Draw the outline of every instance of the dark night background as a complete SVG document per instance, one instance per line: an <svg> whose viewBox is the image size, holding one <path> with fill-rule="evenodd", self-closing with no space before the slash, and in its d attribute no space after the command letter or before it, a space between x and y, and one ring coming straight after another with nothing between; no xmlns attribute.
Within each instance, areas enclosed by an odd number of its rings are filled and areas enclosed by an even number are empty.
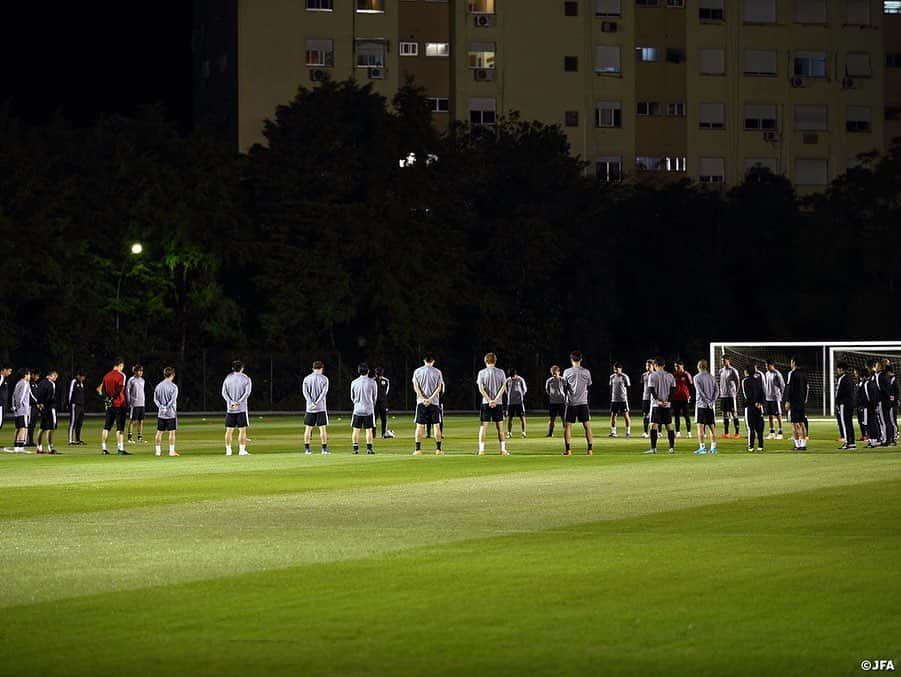
<svg viewBox="0 0 901 677"><path fill-rule="evenodd" d="M901 147L839 178L818 198L801 198L786 179L762 171L722 190L646 176L620 184L600 185L569 155L561 129L514 119L501 122L495 134L465 127L444 138L434 132L421 94L405 89L391 112L380 97L353 83L330 83L284 103L265 132L270 144L239 157L206 126L193 124L192 2L160 2L143 11L117 3L7 9L0 42L3 71L0 116L0 231L7 261L0 293L0 357L18 366L58 367L64 375L81 365L94 378L107 369L113 353L147 365L151 375L169 363L179 369L183 410L216 408L221 374L234 356L242 356L255 380L256 409L299 407L299 382L312 359L324 359L337 392L344 392L359 359L383 365L396 383L405 383L425 347L436 351L447 378L450 407L474 406L472 379L485 350L498 351L502 367L516 367L539 392L550 363L564 364L571 349L581 348L601 385L613 360L622 360L635 383L646 356L659 354L693 363L713 340L891 339L901 334L897 289L901 274L895 260L901 244ZM399 169L396 161L410 152L439 155L436 165ZM145 244L141 258L126 254L132 241ZM591 397L603 406L607 393L602 384ZM408 387L392 405L408 405Z"/></svg>

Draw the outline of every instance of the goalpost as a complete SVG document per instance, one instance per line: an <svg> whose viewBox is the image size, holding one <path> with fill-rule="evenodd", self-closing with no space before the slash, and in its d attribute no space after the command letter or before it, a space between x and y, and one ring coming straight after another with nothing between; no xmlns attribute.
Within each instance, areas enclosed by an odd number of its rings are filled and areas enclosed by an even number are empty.
<svg viewBox="0 0 901 677"><path fill-rule="evenodd" d="M774 361L777 369L786 377L790 368L789 362L792 357L798 358L800 365L808 372L809 394L807 409L812 414L831 417L835 409L834 376L835 364L842 361L861 370L870 360L887 357L896 365L901 361L901 340L884 341L814 341L736 342L714 341L710 342L710 363L711 373L716 375L720 367L722 355L729 355L733 366L741 373L744 366L753 361L765 365L768 360Z"/></svg>

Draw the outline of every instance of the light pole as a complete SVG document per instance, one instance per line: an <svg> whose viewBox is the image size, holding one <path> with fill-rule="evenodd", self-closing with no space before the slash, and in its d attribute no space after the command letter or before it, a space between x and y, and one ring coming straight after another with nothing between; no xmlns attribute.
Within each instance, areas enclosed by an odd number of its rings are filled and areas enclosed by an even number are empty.
<svg viewBox="0 0 901 677"><path fill-rule="evenodd" d="M119 305L121 292L121 288L129 262L128 257L123 261L123 265L118 278L116 291L115 304L115 326L116 336L118 340L120 326L120 309ZM130 252L132 256L138 256L142 254L143 250L143 244L136 242L130 246Z"/></svg>

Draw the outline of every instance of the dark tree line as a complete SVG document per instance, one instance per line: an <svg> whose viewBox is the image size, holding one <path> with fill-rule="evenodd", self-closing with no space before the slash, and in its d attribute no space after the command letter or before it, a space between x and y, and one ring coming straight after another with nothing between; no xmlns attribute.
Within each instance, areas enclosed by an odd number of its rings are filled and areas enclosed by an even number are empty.
<svg viewBox="0 0 901 677"><path fill-rule="evenodd" d="M264 129L265 143L236 158L205 129L181 136L155 107L134 118L111 117L84 130L59 119L40 127L25 125L0 108L0 228L4 257L0 302L0 357L19 365L91 366L96 374L115 352L132 361L162 360L196 366L196 355L278 355L278 369L292 372L285 388L268 387L268 406L296 403L295 384L311 355L322 354L348 374L359 359L388 364L400 384L424 347L437 351L453 386L447 396L460 407L472 404L471 373L483 351L494 350L538 386L546 366L579 346L600 375L617 358L637 374L644 357L655 352L692 359L705 354L709 339L892 338L900 335L897 293L901 271L895 260L901 244L901 145L843 174L821 195L801 200L788 180L760 169L729 190L644 175L619 184L599 184L571 154L562 129L511 116L490 130L457 125L444 135L434 130L423 94L410 84L391 101L350 81L324 83L278 108ZM218 406L216 378L205 392L187 390L190 406ZM139 256L129 252L133 242L144 246Z"/></svg>

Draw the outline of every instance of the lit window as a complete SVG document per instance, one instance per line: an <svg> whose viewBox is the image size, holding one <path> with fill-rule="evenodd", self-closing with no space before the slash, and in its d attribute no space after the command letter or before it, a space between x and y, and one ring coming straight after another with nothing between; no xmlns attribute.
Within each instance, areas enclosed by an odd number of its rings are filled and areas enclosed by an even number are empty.
<svg viewBox="0 0 901 677"><path fill-rule="evenodd" d="M333 41L328 39L308 39L306 42L306 66L329 67L334 66L334 58Z"/></svg>
<svg viewBox="0 0 901 677"><path fill-rule="evenodd" d="M661 104L657 102L638 101L637 104L637 115L642 116L659 116L661 112Z"/></svg>
<svg viewBox="0 0 901 677"><path fill-rule="evenodd" d="M676 103L669 103L667 107L667 115L673 117L685 117L686 113L686 104L682 102Z"/></svg>
<svg viewBox="0 0 901 677"><path fill-rule="evenodd" d="M654 156L636 156L636 169L643 171L657 171L663 168L663 163L662 158Z"/></svg>
<svg viewBox="0 0 901 677"><path fill-rule="evenodd" d="M901 14L901 0L883 0L883 14Z"/></svg>
<svg viewBox="0 0 901 677"><path fill-rule="evenodd" d="M471 14L495 14L495 0L469 0L468 5L468 12Z"/></svg>
<svg viewBox="0 0 901 677"><path fill-rule="evenodd" d="M601 128L618 128L622 126L622 104L618 101L603 101L597 103L595 109L595 126Z"/></svg>
<svg viewBox="0 0 901 677"><path fill-rule="evenodd" d="M333 11L333 0L306 0L306 9L316 11Z"/></svg>
<svg viewBox="0 0 901 677"><path fill-rule="evenodd" d="M359 13L384 13L384 0L356 0L356 11Z"/></svg>
<svg viewBox="0 0 901 677"><path fill-rule="evenodd" d="M636 47L635 50L639 61L648 62L656 62L659 58L658 49L651 47Z"/></svg>
<svg viewBox="0 0 901 677"><path fill-rule="evenodd" d="M744 107L744 130L777 130L777 107L773 104L746 104Z"/></svg>
<svg viewBox="0 0 901 677"><path fill-rule="evenodd" d="M444 97L427 97L431 112L442 113L449 112L449 99Z"/></svg>
<svg viewBox="0 0 901 677"><path fill-rule="evenodd" d="M669 172L686 172L686 157L665 157L665 169Z"/></svg>
<svg viewBox="0 0 901 677"><path fill-rule="evenodd" d="M400 56L418 56L418 46L419 46L417 42L399 42L399 52Z"/></svg>
<svg viewBox="0 0 901 677"><path fill-rule="evenodd" d="M659 4L659 0L636 0L636 6L653 7L657 7Z"/></svg>
<svg viewBox="0 0 901 677"><path fill-rule="evenodd" d="M425 53L426 57L449 57L449 43L425 42Z"/></svg>
<svg viewBox="0 0 901 677"><path fill-rule="evenodd" d="M495 43L472 43L469 48L468 55L469 68L474 69L495 69Z"/></svg>

